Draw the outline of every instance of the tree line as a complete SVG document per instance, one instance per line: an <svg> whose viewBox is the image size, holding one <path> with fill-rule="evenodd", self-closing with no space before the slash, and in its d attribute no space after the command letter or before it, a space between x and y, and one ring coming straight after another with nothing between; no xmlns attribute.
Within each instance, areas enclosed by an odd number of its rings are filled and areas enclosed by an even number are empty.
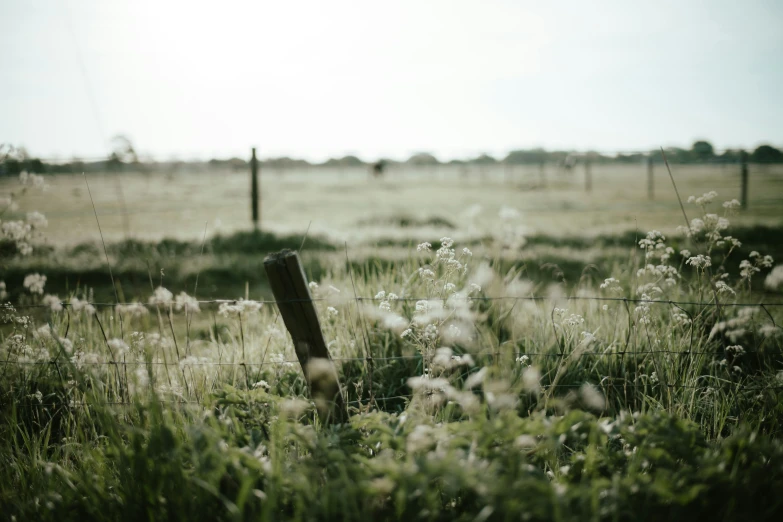
<svg viewBox="0 0 783 522"><path fill-rule="evenodd" d="M320 163L315 163L302 159L282 157L259 160L260 168L285 169L323 167L340 168L363 167L381 163L387 166L402 166L433 167L441 165L476 166L497 164L522 165L575 163L588 160L593 163L641 163L651 158L656 162L662 162L661 151L604 153L596 151L579 152L566 150L547 150L543 148L513 150L500 159L485 153L466 160L455 159L442 161L432 154L427 152L415 153L405 160L382 159L377 162L367 162L354 155L332 158ZM22 147L0 145L0 175L17 176L23 171L40 174L45 173L66 173L99 172L127 170L176 170L182 167L225 168L237 170L246 170L250 160L237 157L194 162L175 161L141 161L128 138L118 136L112 142L113 150L105 160L83 161L76 159L64 162L51 162L32 156ZM680 164L734 164L740 162L743 151L739 149L730 149L718 151L707 141L700 140L693 143L689 149L673 147L664 148L668 162ZM764 143L748 154L748 161L757 164L783 164L783 150Z"/></svg>

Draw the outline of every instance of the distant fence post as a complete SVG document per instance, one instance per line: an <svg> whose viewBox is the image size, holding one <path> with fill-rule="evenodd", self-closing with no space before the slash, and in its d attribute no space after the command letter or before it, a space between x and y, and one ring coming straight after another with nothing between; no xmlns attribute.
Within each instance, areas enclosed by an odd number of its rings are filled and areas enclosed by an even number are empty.
<svg viewBox="0 0 783 522"><path fill-rule="evenodd" d="M320 326L318 316L311 297L299 256L296 252L287 249L268 255L264 261L264 267L281 316L291 336L295 350L320 418L325 423L342 423L347 421L348 417L347 409L342 394L337 373L330 356Z"/></svg>
<svg viewBox="0 0 783 522"><path fill-rule="evenodd" d="M748 205L748 184L749 180L748 165L748 155L745 150L740 151L741 177L741 191L740 200L742 209L747 209Z"/></svg>
<svg viewBox="0 0 783 522"><path fill-rule="evenodd" d="M654 199L654 167L653 158L651 154L647 159L647 193L649 201Z"/></svg>
<svg viewBox="0 0 783 522"><path fill-rule="evenodd" d="M251 199L252 219L254 228L258 229L259 225L259 195L258 172L258 164L256 154L256 148L252 147L251 168Z"/></svg>
<svg viewBox="0 0 783 522"><path fill-rule="evenodd" d="M589 158L586 158L584 166L585 170L585 188L586 192L592 192L592 181L591 162Z"/></svg>

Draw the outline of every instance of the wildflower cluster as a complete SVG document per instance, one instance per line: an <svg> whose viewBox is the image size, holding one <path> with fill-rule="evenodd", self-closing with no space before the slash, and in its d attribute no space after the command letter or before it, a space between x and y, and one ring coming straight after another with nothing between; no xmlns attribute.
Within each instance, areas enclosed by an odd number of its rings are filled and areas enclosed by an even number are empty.
<svg viewBox="0 0 783 522"><path fill-rule="evenodd" d="M261 308L263 303L250 300L239 299L239 300L231 302L225 302L221 303L218 312L218 314L224 317L239 316L245 314L258 312Z"/></svg>
<svg viewBox="0 0 783 522"><path fill-rule="evenodd" d="M739 266L740 270L740 277L748 282L749 285L754 274L759 273L762 268L771 268L774 262L773 258L768 255L762 256L756 251L752 251L749 255L747 259L741 261Z"/></svg>
<svg viewBox="0 0 783 522"><path fill-rule="evenodd" d="M0 220L0 243L8 242L14 245L16 252L23 256L31 255L33 249L32 244L36 238L40 236L40 230L48 226L48 222L43 214L34 211L26 213L26 219ZM46 188L43 177L39 175L22 172L19 179L22 186L22 193L30 187L42 190ZM7 212L14 212L18 211L17 194L0 197L0 218Z"/></svg>
<svg viewBox="0 0 783 522"><path fill-rule="evenodd" d="M443 237L440 241L441 246L433 255L430 263L417 269L418 281L413 284L423 290L426 298L415 302L409 321L393 311L393 304L397 296L382 290L375 296L385 327L401 330L401 337L414 345L424 358L424 368L425 374L437 366L443 368L442 364L435 365L435 359L442 343L467 343L470 339L473 327L474 313L472 309L473 301L469 296L481 290L478 284L465 282L465 276L469 269L468 263L473 254L469 248L463 248L458 252L451 238ZM424 242L417 247L417 251L426 253L431 251L431 244Z"/></svg>
<svg viewBox="0 0 783 522"><path fill-rule="evenodd" d="M666 238L661 232L654 230L649 232L645 238L639 241L639 247L645 251L646 265L637 271L637 276L642 283L637 289L637 293L654 297L663 294L664 289L676 287L678 281L681 277L677 268L670 264L671 258L674 253L674 249L666 245Z"/></svg>

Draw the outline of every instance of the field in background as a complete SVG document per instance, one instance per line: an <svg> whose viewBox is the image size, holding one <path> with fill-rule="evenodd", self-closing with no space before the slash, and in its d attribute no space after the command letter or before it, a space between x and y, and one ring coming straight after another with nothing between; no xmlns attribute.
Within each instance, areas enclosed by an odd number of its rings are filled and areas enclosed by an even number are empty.
<svg viewBox="0 0 783 522"><path fill-rule="evenodd" d="M592 165L593 191L586 193L584 167L578 166L569 172L547 165L544 187L538 166L516 166L508 170L503 165L470 168L446 166L390 169L382 179L372 179L366 169L261 171L262 230L302 235L312 221L310 232L352 246L390 239L417 242L448 234L461 241L493 233L503 223L513 222L523 234L578 235L657 229L667 232L684 223L669 177L662 165L655 165L655 200L648 200L646 165ZM107 242L130 237L149 240L168 238L200 240L206 223L210 235L251 229L248 171L184 171L90 175L88 179ZM21 209L34 209L45 214L49 222L47 240L60 246L99 240L99 236L84 179L79 175L46 176L50 189L45 193L29 193L20 203ZM783 166L750 166L749 208L733 221L734 225L765 224L777 225L783 222ZM718 191L720 201L740 197L739 167L735 166L672 166L681 196L698 195L710 190ZM0 180L0 195L10 192L18 182L12 178ZM504 207L518 211L518 218L508 211L501 212Z"/></svg>

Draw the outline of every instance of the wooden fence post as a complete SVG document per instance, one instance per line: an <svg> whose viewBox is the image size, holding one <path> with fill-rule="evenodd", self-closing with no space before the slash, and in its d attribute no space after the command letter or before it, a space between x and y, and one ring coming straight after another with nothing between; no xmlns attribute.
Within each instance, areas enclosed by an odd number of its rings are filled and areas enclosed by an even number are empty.
<svg viewBox="0 0 783 522"><path fill-rule="evenodd" d="M592 181L591 162L589 158L587 158L584 165L585 171L585 188L586 192L592 192Z"/></svg>
<svg viewBox="0 0 783 522"><path fill-rule="evenodd" d="M748 181L749 176L748 169L748 155L745 150L740 151L741 175L741 195L740 200L742 209L747 209L748 205Z"/></svg>
<svg viewBox="0 0 783 522"><path fill-rule="evenodd" d="M311 297L299 256L296 252L287 249L267 256L264 261L264 267L273 293L285 325L291 336L295 350L320 418L325 423L342 423L348 421L348 413L342 394L337 373L330 356L320 326L318 316Z"/></svg>
<svg viewBox="0 0 783 522"><path fill-rule="evenodd" d="M651 154L647 159L647 193L649 201L654 199L654 167L653 158Z"/></svg>
<svg viewBox="0 0 783 522"><path fill-rule="evenodd" d="M251 168L251 201L252 219L255 230L259 228L260 215L259 208L259 195L258 172L258 164L256 154L256 148L252 147Z"/></svg>

